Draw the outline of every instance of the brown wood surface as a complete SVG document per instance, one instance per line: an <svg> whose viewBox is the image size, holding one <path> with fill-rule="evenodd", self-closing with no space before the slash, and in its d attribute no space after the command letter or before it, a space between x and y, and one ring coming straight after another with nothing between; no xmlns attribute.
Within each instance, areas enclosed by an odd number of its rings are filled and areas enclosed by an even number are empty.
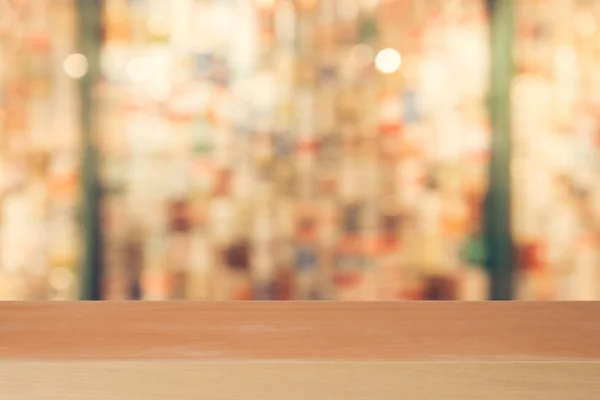
<svg viewBox="0 0 600 400"><path fill-rule="evenodd" d="M597 400L600 395L600 363L367 363L359 362L327 363L311 362L225 363L164 361L129 362L102 361L90 362L65 361L59 362L18 362L0 363L0 397L9 400L258 400L508 400Z"/></svg>
<svg viewBox="0 0 600 400"><path fill-rule="evenodd" d="M174 303L132 302L56 303L0 303L0 360L92 360L277 361L281 362L310 361L542 361L600 361L600 302L558 303L491 302L481 303L454 302L342 303L264 303L258 302L214 303L180 302Z"/></svg>

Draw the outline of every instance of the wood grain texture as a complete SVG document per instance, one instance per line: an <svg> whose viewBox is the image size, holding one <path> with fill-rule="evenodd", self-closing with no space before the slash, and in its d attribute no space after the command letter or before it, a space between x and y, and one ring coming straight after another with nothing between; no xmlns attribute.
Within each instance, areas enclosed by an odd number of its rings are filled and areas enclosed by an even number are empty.
<svg viewBox="0 0 600 400"><path fill-rule="evenodd" d="M291 362L259 363L212 363L156 361L136 362L63 362L0 363L0 391L3 399L22 400L194 400L202 399L227 400L257 399L266 400L299 400L316 399L339 400L396 400L400 399L419 400L566 400L598 400L600 392L600 364L596 363L363 363L359 362L339 363Z"/></svg>
<svg viewBox="0 0 600 400"><path fill-rule="evenodd" d="M592 302L567 303L525 303L521 302L475 303L454 302L346 303L262 303L258 302L228 303L77 302L73 303L0 303L0 360L116 360L257 361L489 361L600 361L600 303Z"/></svg>

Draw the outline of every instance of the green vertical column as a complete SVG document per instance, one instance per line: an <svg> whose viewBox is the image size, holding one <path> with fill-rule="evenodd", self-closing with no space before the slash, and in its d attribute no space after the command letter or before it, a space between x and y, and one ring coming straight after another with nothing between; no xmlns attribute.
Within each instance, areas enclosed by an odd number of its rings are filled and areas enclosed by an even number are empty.
<svg viewBox="0 0 600 400"><path fill-rule="evenodd" d="M491 14L491 79L490 104L492 131L490 175L490 187L485 206L486 241L488 254L487 263L491 278L491 300L507 300L512 299L514 261L511 228L511 185L510 176L511 154L511 88L513 68L514 0L490 0Z"/></svg>
<svg viewBox="0 0 600 400"><path fill-rule="evenodd" d="M100 298L101 244L99 203L100 189L97 177L97 153L93 137L94 128L93 121L93 88L98 74L99 60L101 2L97 0L77 0L79 27L79 51L88 59L88 72L80 81L81 130L83 139L82 148L82 168L83 212L82 216L84 252L82 261L80 298L84 300L96 300Z"/></svg>

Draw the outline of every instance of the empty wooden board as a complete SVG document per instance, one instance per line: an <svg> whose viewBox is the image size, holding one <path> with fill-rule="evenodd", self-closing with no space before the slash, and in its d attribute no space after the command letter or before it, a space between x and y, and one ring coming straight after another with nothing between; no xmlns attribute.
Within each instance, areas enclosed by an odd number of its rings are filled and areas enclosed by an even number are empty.
<svg viewBox="0 0 600 400"><path fill-rule="evenodd" d="M417 399L600 399L600 303L524 303L518 302L454 303L436 302L362 303L263 303L259 302L217 303L174 302L81 303L0 303L0 399L182 399Z"/></svg>

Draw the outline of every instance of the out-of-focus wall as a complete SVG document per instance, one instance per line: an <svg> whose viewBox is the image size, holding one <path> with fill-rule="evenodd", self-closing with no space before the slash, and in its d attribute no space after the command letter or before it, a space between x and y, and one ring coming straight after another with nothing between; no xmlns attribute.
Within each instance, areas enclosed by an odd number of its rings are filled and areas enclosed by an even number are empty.
<svg viewBox="0 0 600 400"><path fill-rule="evenodd" d="M591 300L600 297L600 165L599 109L600 104L599 43L598 19L600 15L600 1L549 0L543 2L524 0L516 2L515 76L513 86L513 157L512 178L514 238L519 251L519 264L521 268L516 281L516 297L520 299L557 300Z"/></svg>
<svg viewBox="0 0 600 400"><path fill-rule="evenodd" d="M76 299L79 285L78 272L81 251L79 219L80 195L79 179L80 151L79 108L76 81L86 66L82 55L74 54L76 35L76 11L72 0L24 0L16 1L0 0L0 300L17 300Z"/></svg>
<svg viewBox="0 0 600 400"><path fill-rule="evenodd" d="M482 204L487 185L489 131L486 99L489 67L488 22L483 0L435 1L274 0L240 1L177 0L135 1L111 0L105 2L101 81L97 84L97 135L102 153L103 217L105 256L103 291L106 298L183 299L327 299L347 300L444 299L486 299L487 287L481 231Z"/></svg>

